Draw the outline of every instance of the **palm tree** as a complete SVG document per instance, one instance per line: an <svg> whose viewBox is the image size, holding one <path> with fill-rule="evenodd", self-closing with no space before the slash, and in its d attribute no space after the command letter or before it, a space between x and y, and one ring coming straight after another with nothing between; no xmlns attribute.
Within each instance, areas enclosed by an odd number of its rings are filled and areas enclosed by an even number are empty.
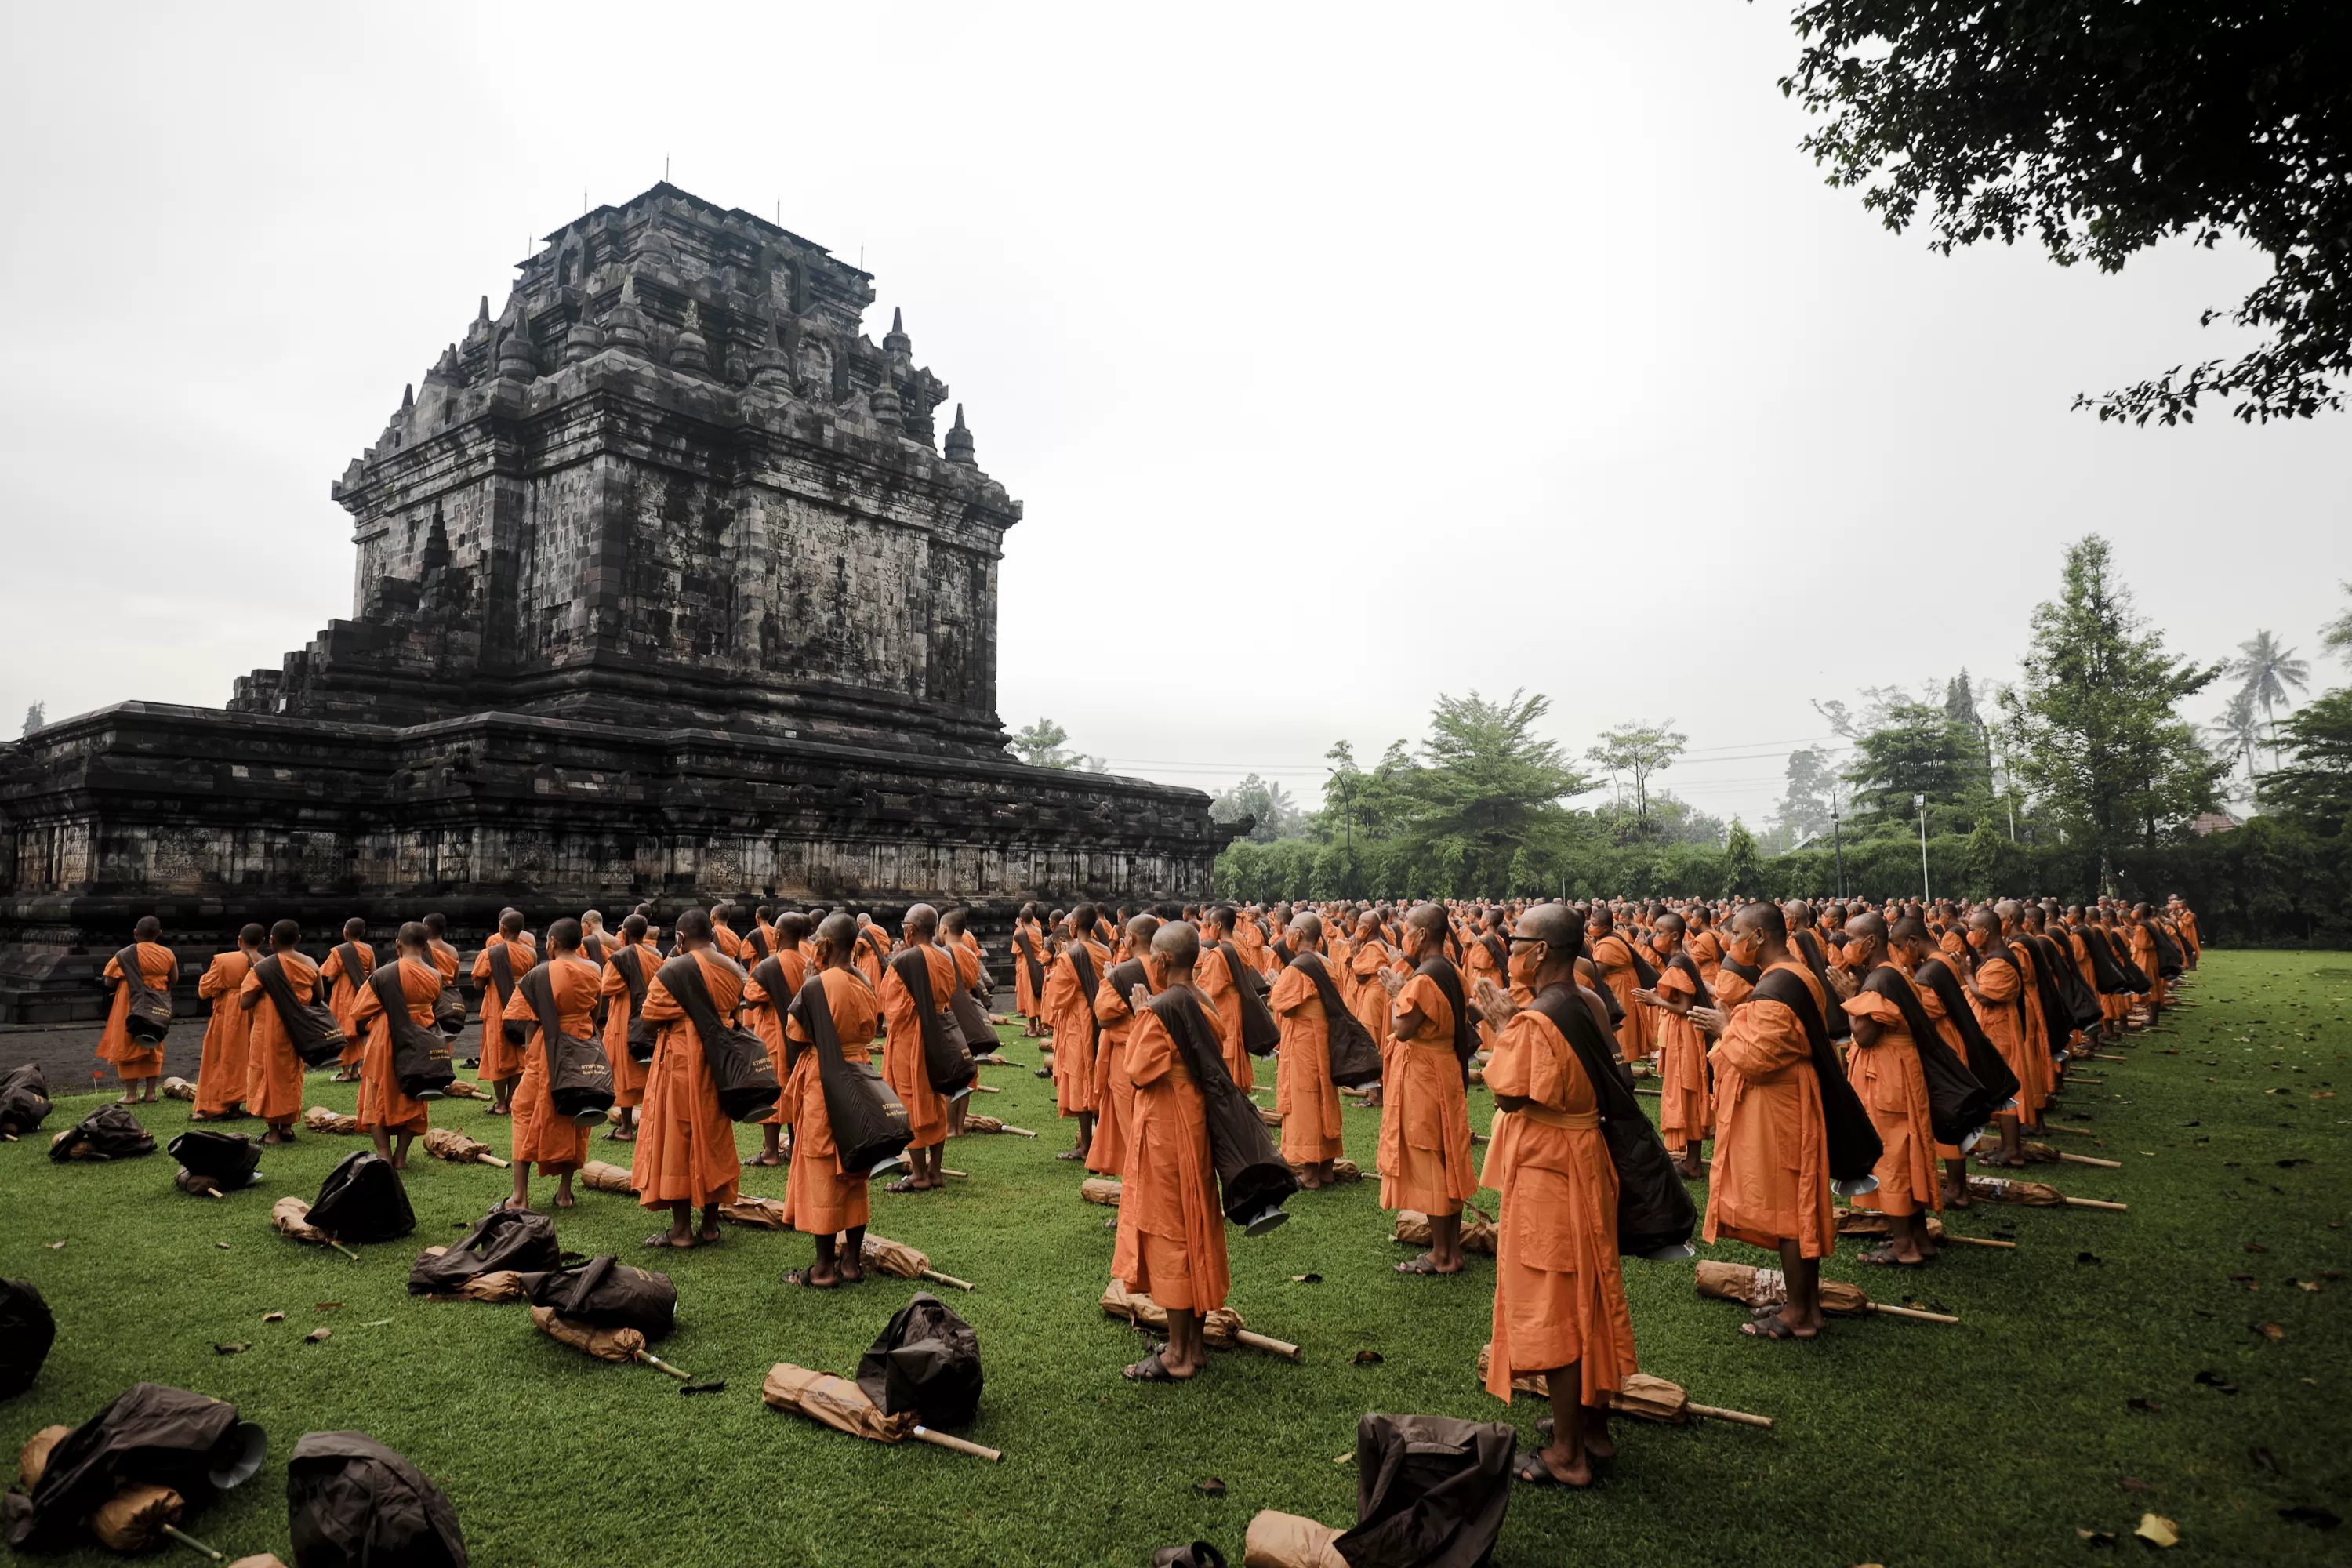
<svg viewBox="0 0 2352 1568"><path fill-rule="evenodd" d="M2242 689L2231 697L2208 731L2211 749L2217 755L2229 759L2232 772L2237 762L2243 761L2251 789L2256 781L2255 749L2260 738L2260 723L2254 711L2252 691Z"/></svg>
<svg viewBox="0 0 2352 1568"><path fill-rule="evenodd" d="M2299 692L2307 690L2308 663L2294 657L2295 649L2281 647L2273 633L2259 628L2253 638L2239 645L2241 657L2228 665L2228 673L2242 679L2241 693L2261 706L2272 733L2274 769L2277 764L2274 707L2289 702L2288 687Z"/></svg>
<svg viewBox="0 0 2352 1568"><path fill-rule="evenodd" d="M2352 611L2348 611L2320 629L2324 647L2344 659L2348 664L2352 664ZM2339 584L2347 595L2352 595L2352 582Z"/></svg>

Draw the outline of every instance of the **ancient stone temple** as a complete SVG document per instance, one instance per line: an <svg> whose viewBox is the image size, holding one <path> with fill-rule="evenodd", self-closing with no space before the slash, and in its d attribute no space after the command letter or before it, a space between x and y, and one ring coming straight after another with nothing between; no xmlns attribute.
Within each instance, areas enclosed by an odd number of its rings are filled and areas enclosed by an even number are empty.
<svg viewBox="0 0 2352 1568"><path fill-rule="evenodd" d="M1009 756L995 704L997 570L1020 504L981 469L961 405L940 433L949 386L918 363L897 311L878 346L860 331L872 278L786 229L663 184L550 234L497 313L487 300L332 487L358 545L353 611L273 668L239 679L225 710L127 703L49 725L0 752L0 1021L90 1016L100 1000L91 978L141 914L156 913L186 957L209 955L245 921L292 917L318 933L356 913L381 929L436 908L470 936L511 902L538 921L586 908L744 896L879 907L927 897L974 903L999 921L1020 899L1197 897L1225 837L1198 791L1023 765Z"/></svg>

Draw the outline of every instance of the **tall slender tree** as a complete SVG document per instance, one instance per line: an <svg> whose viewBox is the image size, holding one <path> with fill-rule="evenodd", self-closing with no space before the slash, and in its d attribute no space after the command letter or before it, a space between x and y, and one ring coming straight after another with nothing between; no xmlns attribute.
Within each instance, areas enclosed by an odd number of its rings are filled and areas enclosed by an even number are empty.
<svg viewBox="0 0 2352 1568"><path fill-rule="evenodd" d="M2282 647L2272 632L2260 628L2253 637L2239 645L2240 657L2229 662L2225 672L2242 679L2242 692L2263 709L2265 725L2269 729L2274 769L2277 765L2276 708L2288 703L2287 689L2292 686L2298 693L2308 689L2308 663L2295 657L2296 649Z"/></svg>

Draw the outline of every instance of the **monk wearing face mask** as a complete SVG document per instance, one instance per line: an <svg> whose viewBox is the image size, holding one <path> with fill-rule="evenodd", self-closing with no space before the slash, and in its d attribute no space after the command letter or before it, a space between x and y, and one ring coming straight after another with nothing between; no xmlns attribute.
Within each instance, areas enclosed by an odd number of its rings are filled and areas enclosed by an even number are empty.
<svg viewBox="0 0 2352 1568"><path fill-rule="evenodd" d="M1416 1209L1430 1217L1432 1250L1397 1266L1399 1272L1415 1275L1455 1274L1464 1267L1459 1239L1461 1206L1477 1191L1466 1105L1465 1068L1475 1042L1475 1016L1464 993L1458 971L1444 954L1444 910L1427 903L1412 910L1405 919L1404 954L1417 965L1409 980L1384 970L1381 982L1392 1002L1379 1158L1383 1209Z"/></svg>

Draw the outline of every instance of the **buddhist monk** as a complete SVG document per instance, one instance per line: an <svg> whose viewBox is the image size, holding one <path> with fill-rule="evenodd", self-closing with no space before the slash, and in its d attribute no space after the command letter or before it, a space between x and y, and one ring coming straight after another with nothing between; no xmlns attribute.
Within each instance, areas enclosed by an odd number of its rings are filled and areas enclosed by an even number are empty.
<svg viewBox="0 0 2352 1568"><path fill-rule="evenodd" d="M687 1247L719 1244L719 1209L736 1196L740 1170L731 1124L722 1110L699 1034L668 982L658 972L649 987L642 1016L663 1027L648 1068L632 1171L632 1184L645 1208L669 1211L671 1226L645 1239L646 1247ZM745 978L740 968L714 950L709 915L697 908L681 912L675 926L679 955L663 966L692 964L720 1023L735 1016ZM703 1210L698 1232L692 1225L695 1207Z"/></svg>
<svg viewBox="0 0 2352 1568"><path fill-rule="evenodd" d="M1148 1295L1167 1312L1167 1344L1122 1371L1131 1382L1179 1382L1196 1376L1206 1365L1203 1319L1224 1303L1230 1276L1203 1100L1189 1058L1211 1072L1222 1068L1222 1056L1206 994L1192 983L1200 942L1194 926L1172 921L1155 931L1151 949L1167 985L1155 998L1139 983L1126 996L1132 1018L1125 1069L1133 1088L1131 1141L1123 1181L1112 1273L1131 1290Z"/></svg>
<svg viewBox="0 0 2352 1568"><path fill-rule="evenodd" d="M493 1100L489 1115L510 1115L513 1089L523 1069L521 1052L509 1039L504 1026L516 984L537 959L535 951L526 941L521 912L509 908L500 916L499 928L473 964L472 978L485 984L479 1079L492 1086Z"/></svg>
<svg viewBox="0 0 2352 1568"><path fill-rule="evenodd" d="M1585 934L1564 905L1543 905L1527 912L1511 934L1505 973L1535 998L1522 1007L1491 977L1479 984L1476 1005L1501 1026L1486 1077L1498 1112L1481 1184L1502 1194L1486 1387L1507 1403L1514 1377L1532 1373L1545 1377L1553 1411L1551 1442L1540 1450L1517 1456L1513 1475L1521 1483L1589 1486L1592 1463L1615 1454L1608 1431L1608 1399L1638 1367L1618 1249L1616 1170L1601 1132L1593 1087L1560 1022L1590 1021L1595 1041L1608 1039L1607 1011L1577 984L1575 963Z"/></svg>
<svg viewBox="0 0 2352 1568"><path fill-rule="evenodd" d="M1395 1267L1401 1273L1421 1276L1458 1274L1464 1266L1460 1243L1461 1208L1478 1188L1467 1115L1465 1066L1475 1038L1473 1016L1454 965L1443 953L1446 918L1441 906L1424 903L1412 909L1404 921L1403 955L1416 966L1409 980L1383 970L1381 983L1391 1000L1379 1154L1381 1208L1418 1210L1430 1217L1432 1249Z"/></svg>
<svg viewBox="0 0 2352 1568"><path fill-rule="evenodd" d="M1710 1243L1723 1235L1779 1254L1787 1289L1786 1305L1741 1326L1744 1333L1768 1339L1812 1339L1822 1328L1819 1287L1820 1260L1834 1250L1835 1228L1823 1112L1808 1032L1790 1005L1754 994L1733 1013L1712 1056L1717 1068L1717 1141L1703 1233ZM1755 903L1743 908L1732 920L1733 952L1745 946L1757 952L1763 982L1780 973L1793 975L1816 1011L1826 1012L1827 999L1818 982L1788 948L1785 916L1775 903Z"/></svg>
<svg viewBox="0 0 2352 1568"><path fill-rule="evenodd" d="M1602 984L1614 995L1622 1020L1617 1028L1621 1052L1629 1064L1646 1061L1651 1054L1650 1033L1651 1012L1633 1002L1634 992L1642 987L1632 942L1615 930L1615 914L1604 905L1596 904L1589 913L1587 930L1591 960Z"/></svg>
<svg viewBox="0 0 2352 1568"><path fill-rule="evenodd" d="M1502 986L1507 980L1507 954L1501 908L1491 905L1481 913L1476 925L1463 941L1462 969L1465 984L1474 996L1482 979ZM1482 1016L1477 1028L1482 1048L1492 1049L1497 1035L1495 1024Z"/></svg>
<svg viewBox="0 0 2352 1568"><path fill-rule="evenodd" d="M1131 1145L1131 1124L1135 1085L1127 1073L1127 1050L1135 1018L1129 997L1139 985L1154 997L1166 987L1164 973L1152 955L1152 943L1162 922L1149 913L1131 916L1122 930L1128 957L1107 972L1097 995L1096 1011L1103 1033L1097 1052L1096 1082L1097 1116L1095 1136L1086 1162L1088 1171L1115 1178L1122 1173Z"/></svg>
<svg viewBox="0 0 2352 1568"><path fill-rule="evenodd" d="M1658 931L1665 944L1661 951L1660 976L1656 987L1637 989L1633 993L1636 1005L1654 1010L1658 1049L1655 1059L1661 1084L1660 1130L1664 1143L1685 1178L1700 1179L1706 1175L1703 1144L1714 1131L1714 1111L1706 1057L1707 1041L1691 1015L1694 1008L1713 1008L1716 1000L1695 960L1682 950L1683 928L1681 918L1670 912L1659 917Z"/></svg>
<svg viewBox="0 0 2352 1568"><path fill-rule="evenodd" d="M808 927L806 917L791 912L782 931L773 925L759 928L767 931L768 952L747 966L749 975L744 994L744 1020L767 1046L777 1082L782 1085L788 1076L790 1050L783 1016L805 982L810 965L798 950L798 936ZM762 1151L744 1161L746 1166L775 1167L786 1163L782 1142L782 1131L792 1124L785 1096L780 1096L776 1110L761 1119ZM859 1043L862 1047L870 1042L870 1035ZM782 952L776 950L779 942L786 943Z"/></svg>
<svg viewBox="0 0 2352 1568"><path fill-rule="evenodd" d="M636 1135L635 1121L646 1079L646 1064L637 1061L628 1044L632 1026L640 1024L643 1006L658 961L648 937L646 915L634 912L624 920L619 940L601 971L600 990L605 1007L604 1043L613 1075L614 1104L622 1118L604 1134L606 1141L633 1142Z"/></svg>
<svg viewBox="0 0 2352 1568"><path fill-rule="evenodd" d="M519 980L509 1005L508 1018L529 1031L520 1051L522 1068L513 1093L510 1131L513 1193L506 1206L528 1210L530 1167L536 1165L541 1175L558 1177L555 1207L574 1207L571 1176L586 1160L585 1127L557 1112L551 1096L551 1031L580 1041L595 1039L594 1014L602 981L595 965L579 951L583 932L578 921L565 917L547 928L547 957Z"/></svg>
<svg viewBox="0 0 2352 1568"><path fill-rule="evenodd" d="M1095 1079L1099 1026L1094 1011L1094 1000L1110 960L1108 949L1090 939L1097 913L1092 903L1081 903L1073 912L1070 925L1075 934L1059 946L1047 968L1045 992L1040 1004L1055 1042L1052 1071L1058 1116L1078 1122L1075 1145L1055 1154L1057 1160L1086 1161L1097 1121Z"/></svg>
<svg viewBox="0 0 2352 1568"><path fill-rule="evenodd" d="M320 966L298 951L301 932L297 922L281 919L269 929L271 952L250 968L240 986L239 1005L249 1015L247 1108L268 1124L261 1142L274 1145L294 1141L293 1125L303 1110L302 1061L292 1045L293 1037L284 1018L263 987L264 972L281 974L295 1003L307 1005L315 999Z"/></svg>
<svg viewBox="0 0 2352 1568"><path fill-rule="evenodd" d="M117 1103L152 1103L156 1100L163 1062L163 1043L138 1038L130 1032L128 1017L135 985L127 981L123 960L129 955L136 973L131 978L168 1000L171 984L176 977L178 963L171 949L162 944L160 921L150 915L136 922L133 944L110 958L102 971L102 982L113 989L109 1016L96 1056L114 1065L125 1089Z"/></svg>
<svg viewBox="0 0 2352 1568"><path fill-rule="evenodd" d="M429 1106L402 1091L395 1068L392 1022L379 988L390 991L417 1027L433 1031L435 1008L443 985L443 975L433 957L428 930L423 923L411 921L398 928L394 961L368 977L360 988L351 1014L351 1026L362 1034L364 1051L356 1119L361 1130L369 1133L379 1156L404 1170L412 1140L429 1130Z"/></svg>
<svg viewBox="0 0 2352 1568"><path fill-rule="evenodd" d="M1866 910L1850 917L1845 925L1848 950L1864 980L1854 996L1841 1004L1852 1019L1852 1042L1846 1057L1848 1077L1881 1140L1882 1153L1874 1169L1877 1188L1851 1199L1855 1208L1875 1210L1886 1215L1889 1240L1861 1254L1863 1263L1914 1268L1937 1255L1927 1226L1927 1210L1942 1208L1931 1112L1916 1030L1923 1021L1931 1024L1907 964L1892 962L1888 929L1879 914ZM1904 923L1905 955L1924 942L1924 931Z"/></svg>
<svg viewBox="0 0 2352 1568"><path fill-rule="evenodd" d="M364 941L368 922L356 916L343 923L341 939L320 965L320 984L325 989L325 1000L344 1031L345 1044L333 1082L356 1082L361 1079L365 1049L364 1034L353 1023L353 1013L361 990L376 966L373 948Z"/></svg>
<svg viewBox="0 0 2352 1568"><path fill-rule="evenodd" d="M198 984L199 997L213 1005L203 1045L193 1121L208 1121L243 1118L247 1087L249 1016L238 1002L238 992L253 963L262 957L268 931L257 922L241 928L236 949L215 956Z"/></svg>
<svg viewBox="0 0 2352 1568"><path fill-rule="evenodd" d="M1390 1037L1391 1008L1390 994L1381 977L1391 970L1396 957L1381 935L1381 924L1376 911L1366 910L1358 919L1349 959L1345 973L1353 984L1348 1000L1359 1020L1375 1040L1382 1042L1386 1065L1386 1043ZM1375 1108L1383 1105L1384 1085L1375 1085L1365 1103Z"/></svg>
<svg viewBox="0 0 2352 1568"><path fill-rule="evenodd" d="M2021 1167L2026 1163L2021 1146L2021 1121L2039 1124L2051 1083L2050 1056L2030 1041L2023 1005L2024 980L2002 938L2000 919L1992 910L1978 909L1968 917L1964 938L1974 964L1963 958L1951 961L1981 1028L2019 1081L2016 1109L2002 1110L1996 1118L2001 1137L1998 1154L1977 1153L1979 1164Z"/></svg>
<svg viewBox="0 0 2352 1568"><path fill-rule="evenodd" d="M1337 986L1323 964L1321 918L1310 912L1295 916L1287 933L1294 949L1293 963L1277 971L1268 1003L1281 1030L1276 1084L1276 1110L1282 1117L1280 1143L1286 1162L1300 1170L1299 1184L1311 1190L1332 1184L1334 1162L1344 1153L1340 1097L1331 1076L1328 995L1337 999Z"/></svg>
<svg viewBox="0 0 2352 1568"><path fill-rule="evenodd" d="M1239 948L1234 935L1238 916L1230 905L1218 905L1205 914L1202 953L1195 971L1195 983L1211 999L1214 1017L1220 1021L1221 1043L1228 1074L1244 1092L1255 1087L1252 1058L1244 1042L1244 1004L1239 988L1248 986L1254 998L1264 985Z"/></svg>
<svg viewBox="0 0 2352 1568"><path fill-rule="evenodd" d="M444 977L445 985L455 987L463 968L462 959L457 949L446 940L446 917L439 912L428 912L421 921L427 929L430 957ZM478 1066L478 1058L470 1063L457 1060L455 1055L457 1048L453 1042L453 1066Z"/></svg>
<svg viewBox="0 0 2352 1568"><path fill-rule="evenodd" d="M1034 901L1024 904L1017 915L1012 938L1016 1009L1025 1021L1024 1038L1039 1038L1043 1033L1042 997L1045 977L1045 971L1044 935L1037 905Z"/></svg>
<svg viewBox="0 0 2352 1568"><path fill-rule="evenodd" d="M785 1005L788 1064L781 1104L793 1129L785 1204L787 1225L814 1237L815 1263L785 1274L784 1283L825 1289L861 1279L860 1258L869 1211L866 1173L843 1171L824 1096L809 1009L821 1004L836 1046L847 1062L868 1065L880 1006L872 988L850 961L858 929L851 916L834 913L815 929L815 973Z"/></svg>
<svg viewBox="0 0 2352 1568"><path fill-rule="evenodd" d="M877 990L887 1033L884 1049L884 1074L908 1112L908 1173L885 1190L901 1194L936 1190L944 1185L940 1153L949 1127L946 1098L932 1085L925 1052L926 1005L929 1013L929 1028L952 1028L951 994L957 982L955 962L936 945L937 911L929 904L916 904L903 916L902 933L908 949L891 960ZM929 997L919 1000L909 982L918 977L928 980Z"/></svg>

